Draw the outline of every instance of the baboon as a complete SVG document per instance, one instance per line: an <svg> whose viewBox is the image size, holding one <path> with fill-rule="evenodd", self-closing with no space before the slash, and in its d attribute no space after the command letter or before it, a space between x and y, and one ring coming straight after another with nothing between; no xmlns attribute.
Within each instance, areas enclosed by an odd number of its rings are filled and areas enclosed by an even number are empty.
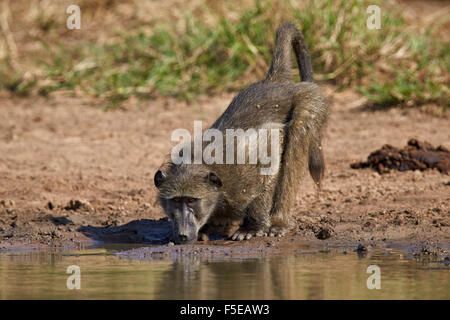
<svg viewBox="0 0 450 320"><path fill-rule="evenodd" d="M252 128L278 129L280 133L279 163L277 173L269 175L261 175L260 170L264 165L260 162L253 164L175 164L171 161L155 173L154 180L155 185L159 190L159 199L164 210L173 223L173 241L177 243L190 243L218 228L234 240L246 240L254 236L283 236L290 228L290 209L299 190L300 184L307 167L314 181L319 187L324 174L325 165L321 143L323 129L328 117L328 104L314 83L311 61L302 33L291 23L284 23L277 28L273 57L267 76L264 80L253 84L235 96L228 108L211 127L225 133L226 129L235 128L246 130ZM293 82L291 73L292 69L291 54L293 48L301 77L301 82ZM231 227L239 225L235 232Z"/></svg>

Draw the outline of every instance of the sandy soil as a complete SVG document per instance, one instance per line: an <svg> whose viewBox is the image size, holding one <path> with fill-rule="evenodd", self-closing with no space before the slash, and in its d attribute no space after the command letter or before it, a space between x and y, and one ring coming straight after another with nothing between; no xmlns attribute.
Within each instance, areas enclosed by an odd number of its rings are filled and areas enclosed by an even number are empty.
<svg viewBox="0 0 450 320"><path fill-rule="evenodd" d="M169 99L141 102L131 101L119 110L105 111L94 106L92 101L58 94L48 99L0 97L0 251L23 246L52 246L60 247L87 241L96 241L138 243L167 243L170 224L164 216L156 200L156 189L153 185L153 174L171 148L170 133L178 127L193 131L193 120L204 120L204 129L221 114L232 98L232 94L202 99L193 105ZM365 160L370 153L385 144L402 148L411 137L449 148L450 129L448 115L436 117L415 109L369 110L364 107L365 100L352 92L336 93L333 87L325 87L324 91L331 101L331 115L324 142L327 171L322 191L318 194L310 177L305 179L294 209L297 226L287 237L280 239L264 238L248 240L247 246L293 246L297 243L318 243L322 245L408 243L415 247L417 252L448 252L450 240L450 177L435 170L426 171L392 172L381 175L370 169L357 170L349 168L351 163ZM226 240L215 240L212 244L238 245Z"/></svg>

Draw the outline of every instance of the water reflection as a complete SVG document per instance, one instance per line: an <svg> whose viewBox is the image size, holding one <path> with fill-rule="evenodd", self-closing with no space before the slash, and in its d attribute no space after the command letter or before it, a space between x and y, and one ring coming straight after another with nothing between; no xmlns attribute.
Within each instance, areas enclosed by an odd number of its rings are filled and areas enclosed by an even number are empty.
<svg viewBox="0 0 450 320"><path fill-rule="evenodd" d="M356 254L317 253L313 254L275 256L260 258L217 260L205 260L193 258L176 261L136 261L118 258L111 255L111 251L103 249L92 249L65 256L59 253L38 252L16 255L0 255L0 299L198 299L433 299L450 299L450 269L442 264L436 263L425 263L403 258L398 254L378 254L360 257ZM68 266L74 264L81 267L81 290L67 290L66 285L67 276L66 271ZM367 278L371 275L366 273L367 267L374 264L381 268L381 290L369 290L366 285Z"/></svg>

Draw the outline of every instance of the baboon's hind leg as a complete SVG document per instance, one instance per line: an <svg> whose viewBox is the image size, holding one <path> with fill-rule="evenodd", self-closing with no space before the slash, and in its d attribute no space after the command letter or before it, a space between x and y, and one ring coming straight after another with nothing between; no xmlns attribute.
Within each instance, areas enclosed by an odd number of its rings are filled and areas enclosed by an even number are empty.
<svg viewBox="0 0 450 320"><path fill-rule="evenodd" d="M322 127L326 121L327 115L327 110L326 103L323 97L317 94L315 88L310 88L313 90L302 90L296 95L293 106L291 119L286 126L284 147L278 179L273 200L273 206L271 212L271 227L269 233L270 236L281 236L292 227L290 219L290 212L295 200L297 194L300 188L300 184L308 166L308 160L311 150L315 150L315 147L310 149L311 145L316 143L320 138Z"/></svg>

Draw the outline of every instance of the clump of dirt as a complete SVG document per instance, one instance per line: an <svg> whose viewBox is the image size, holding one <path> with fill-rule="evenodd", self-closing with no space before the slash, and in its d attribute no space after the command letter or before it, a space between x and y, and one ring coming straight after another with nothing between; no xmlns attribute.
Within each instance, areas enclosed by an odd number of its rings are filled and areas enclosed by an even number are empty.
<svg viewBox="0 0 450 320"><path fill-rule="evenodd" d="M448 174L450 167L450 152L445 147L441 146L436 148L426 141L421 141L414 139L410 139L407 144L403 149L399 149L387 144L380 149L373 152L368 156L367 162L359 162L351 164L351 168L355 169L368 168L372 168L381 174L390 172L392 170L405 171L412 170L410 171L418 170L422 171L437 168L441 173Z"/></svg>
<svg viewBox="0 0 450 320"><path fill-rule="evenodd" d="M89 211L93 211L93 209L89 202L81 200L70 200L68 204L64 209L67 210L73 210L75 211L81 209ZM48 204L49 209L52 209L53 205L50 201Z"/></svg>
<svg viewBox="0 0 450 320"><path fill-rule="evenodd" d="M445 264L447 264L450 260L448 253L448 248L443 247L441 243L429 242L426 241L412 244L409 250L413 255L416 258L423 260L437 260ZM441 260L439 260L439 257L445 257Z"/></svg>
<svg viewBox="0 0 450 320"><path fill-rule="evenodd" d="M298 232L301 233L308 232L312 232L317 239L324 240L333 237L335 233L333 226L334 222L332 218L324 216L313 218L305 216L301 216L297 221L298 227Z"/></svg>

